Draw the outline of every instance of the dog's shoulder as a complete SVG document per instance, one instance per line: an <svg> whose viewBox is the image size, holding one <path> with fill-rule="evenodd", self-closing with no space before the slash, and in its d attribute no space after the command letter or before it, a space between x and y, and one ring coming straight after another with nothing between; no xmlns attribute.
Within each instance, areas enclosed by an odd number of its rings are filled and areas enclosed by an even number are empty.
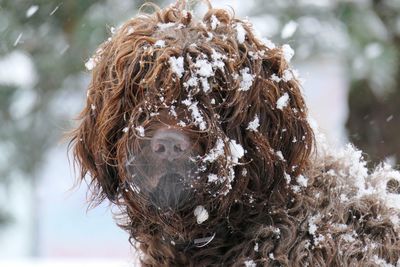
<svg viewBox="0 0 400 267"><path fill-rule="evenodd" d="M288 210L276 211L271 215L272 224L260 225L256 233L255 249L261 256L267 266L400 266L400 196L399 191L400 173L384 163L372 171L368 170L361 151L357 150L351 144L342 149L320 148L314 156L309 167L301 176L296 178L298 185L293 185L294 197L293 202Z"/></svg>
<svg viewBox="0 0 400 267"><path fill-rule="evenodd" d="M305 232L304 238L309 239L307 250L311 252L308 262L314 264L328 255L329 266L367 266L381 266L385 264L393 264L388 266L400 266L400 173L386 164L382 164L373 170L369 171L363 158L363 153L350 145L340 149L333 149L325 146L315 153L313 163L307 171L305 175L308 182L307 187L301 192L303 204L307 211L303 211L306 215L303 223L300 227L300 232Z"/></svg>

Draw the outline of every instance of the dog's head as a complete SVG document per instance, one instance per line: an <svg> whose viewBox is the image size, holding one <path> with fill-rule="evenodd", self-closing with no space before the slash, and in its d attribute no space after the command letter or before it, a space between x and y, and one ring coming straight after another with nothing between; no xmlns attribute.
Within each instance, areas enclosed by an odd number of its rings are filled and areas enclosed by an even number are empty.
<svg viewBox="0 0 400 267"><path fill-rule="evenodd" d="M140 15L128 21L116 31L110 39L102 44L90 62L95 65L92 71L92 79L88 89L86 106L81 113L80 124L73 134L73 149L83 177L88 174L98 200L108 199L124 208L134 238L141 231L156 231L154 225L162 226L165 233L188 235L194 229L201 227L210 228L228 218L232 224L241 219L240 214L244 209L253 208L259 211L285 205L294 185L298 186L296 178L305 169L313 143L313 134L307 121L306 108L295 71L288 66L292 51L289 46L278 47L255 36L250 23L236 18L226 10L209 8L202 21L198 21L178 3L149 15ZM235 211L237 216L231 216Z"/></svg>

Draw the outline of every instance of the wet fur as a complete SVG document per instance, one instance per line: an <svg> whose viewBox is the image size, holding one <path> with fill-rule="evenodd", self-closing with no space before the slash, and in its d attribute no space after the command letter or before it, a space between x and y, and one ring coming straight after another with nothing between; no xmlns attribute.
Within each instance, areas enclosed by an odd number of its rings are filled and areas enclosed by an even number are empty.
<svg viewBox="0 0 400 267"><path fill-rule="evenodd" d="M140 250L142 266L244 266L253 263L260 266L377 266L380 258L394 265L399 261L400 249L399 226L394 224L393 215L398 217L399 211L389 207L374 194L356 199L356 188L342 186L355 177L344 170L345 159L338 159L331 155L321 155L316 145L313 132L307 120L307 111L297 79L274 81L270 76L282 77L289 67L280 47L269 48L253 34L251 23L236 18L226 10L209 8L201 24L184 11L183 1L151 14L142 14L126 22L109 41L103 43L94 57L97 66L93 69L86 105L80 116L80 123L72 135L71 145L83 179L89 174L94 204L107 199L122 210L117 217L118 223L129 233L131 242ZM144 152L149 139L160 126L180 127L191 139L199 158L204 157L215 145L219 137L225 144L225 156L205 165L194 185L195 191L185 206L161 213L149 202L149 197L131 187L138 183L127 165L134 156ZM214 50L225 56L223 70L217 68L213 77L207 78L211 89L206 93L202 83L188 88L187 83L194 69L192 63L202 54L210 58ZM234 180L217 184L207 183L207 174L214 173L221 177L229 177L229 151L227 143L229 139L238 142L247 152L233 168L235 175ZM201 130L182 101L190 97L196 102L206 124L206 130ZM255 78L249 91L239 91L240 81L237 77L245 67ZM184 56L185 72L181 78L170 67L169 58ZM192 211L197 205L203 205L209 212L209 219L199 225ZM194 246L194 240L216 234L215 238L207 245L201 248ZM244 43L238 43L236 27L240 23L247 32ZM286 93L290 96L288 105L281 110L276 107L277 100ZM257 115L259 119L258 131L251 131L246 128ZM158 24L171 22L182 26L160 30ZM302 187L296 178L301 174L309 178L307 187ZM166 47L154 47L155 41L165 39ZM142 125L145 130L144 138L134 129ZM171 104L177 109L177 117L170 114ZM214 30L212 22L214 15L220 23ZM353 235L353 243L343 237L345 233ZM347 195L350 200L346 202L341 201L341 194ZM315 232L309 229L314 222L318 226ZM185 127L177 126L180 120L187 122ZM148 182L143 174L142 184ZM277 152L282 152L283 160Z"/></svg>

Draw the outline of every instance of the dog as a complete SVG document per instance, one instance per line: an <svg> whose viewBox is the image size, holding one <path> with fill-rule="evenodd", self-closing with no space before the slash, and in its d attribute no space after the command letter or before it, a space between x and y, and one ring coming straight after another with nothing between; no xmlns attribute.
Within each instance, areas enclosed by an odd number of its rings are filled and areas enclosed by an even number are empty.
<svg viewBox="0 0 400 267"><path fill-rule="evenodd" d="M174 4L149 14L140 14L117 29L111 38L102 44L90 61L92 78L88 88L86 105L79 117L79 125L72 133L71 146L80 171L80 180L89 179L94 204L107 200L120 209L116 219L119 225L129 233L131 243L138 249L142 266L394 266L400 266L400 174L387 165L381 165L371 172L367 169L361 152L350 145L342 149L331 149L310 123L297 72L289 66L294 52L288 45L278 46L257 36L250 22L236 18L230 11L209 7L201 21L185 8L185 0Z"/></svg>

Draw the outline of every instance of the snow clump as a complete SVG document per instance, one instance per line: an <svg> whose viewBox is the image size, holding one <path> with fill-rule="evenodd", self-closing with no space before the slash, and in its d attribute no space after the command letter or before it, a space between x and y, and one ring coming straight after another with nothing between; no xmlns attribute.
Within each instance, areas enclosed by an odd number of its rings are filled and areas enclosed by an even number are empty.
<svg viewBox="0 0 400 267"><path fill-rule="evenodd" d="M209 215L207 210L201 205L200 205L195 208L194 213L195 216L198 224L201 224L209 218Z"/></svg>
<svg viewBox="0 0 400 267"><path fill-rule="evenodd" d="M246 32L242 25L243 24L238 24L236 25L237 35L237 39L240 44L244 43L246 35Z"/></svg>
<svg viewBox="0 0 400 267"><path fill-rule="evenodd" d="M212 30L215 30L220 23L220 21L215 17L217 16L213 15L211 17L211 26Z"/></svg>
<svg viewBox="0 0 400 267"><path fill-rule="evenodd" d="M178 76L180 79L183 75L184 71L184 61L183 57L177 57L179 58L174 57L170 57L169 60L169 62L173 72L175 72Z"/></svg>
<svg viewBox="0 0 400 267"><path fill-rule="evenodd" d="M259 119L260 118L256 115L254 119L254 120L249 123L247 128L245 129L252 131L257 132L258 130L259 125L260 127Z"/></svg>
<svg viewBox="0 0 400 267"><path fill-rule="evenodd" d="M284 95L280 97L277 101L276 108L281 109L279 110L283 110L283 108L287 106L289 100L289 96L288 93L285 93Z"/></svg>
<svg viewBox="0 0 400 267"><path fill-rule="evenodd" d="M155 47L160 47L161 48L165 47L165 41L163 40L157 40L154 44Z"/></svg>
<svg viewBox="0 0 400 267"><path fill-rule="evenodd" d="M144 131L145 133L145 131L143 127L144 126L139 126L134 129L137 131L137 132L139 136L144 137L145 135Z"/></svg>
<svg viewBox="0 0 400 267"><path fill-rule="evenodd" d="M250 71L248 67L245 68L241 70L240 69L241 79L239 90L240 91L248 91L251 87L253 83L254 77L251 73L250 75Z"/></svg>
<svg viewBox="0 0 400 267"><path fill-rule="evenodd" d="M246 267L256 267L257 266L255 262L253 261L255 260L247 260L244 262L245 266Z"/></svg>
<svg viewBox="0 0 400 267"><path fill-rule="evenodd" d="M245 151L241 145L239 144L234 140L230 140L229 144L229 148L231 153L232 160L234 163L238 163L238 160L244 156Z"/></svg>
<svg viewBox="0 0 400 267"><path fill-rule="evenodd" d="M295 54L294 50L289 46L291 45L286 44L282 46L282 52L283 56L285 59L287 63L289 63L294 55Z"/></svg>

